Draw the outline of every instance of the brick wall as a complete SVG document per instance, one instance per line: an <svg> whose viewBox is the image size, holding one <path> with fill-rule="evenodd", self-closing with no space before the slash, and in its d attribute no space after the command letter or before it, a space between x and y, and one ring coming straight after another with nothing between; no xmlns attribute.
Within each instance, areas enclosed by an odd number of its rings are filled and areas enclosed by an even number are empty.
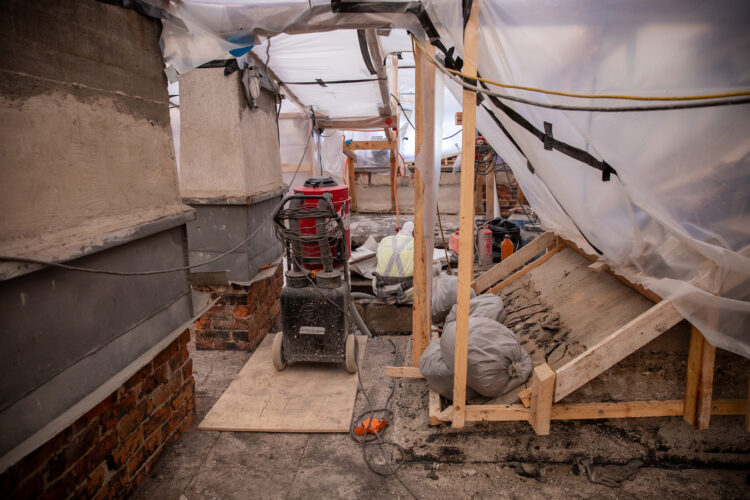
<svg viewBox="0 0 750 500"><path fill-rule="evenodd" d="M195 418L195 385L192 373L192 363L187 348L191 333L188 329L124 384L71 425L0 475L0 498L39 498L43 499L86 498L109 499L126 497L150 471L168 444L186 431Z"/></svg>
<svg viewBox="0 0 750 500"><path fill-rule="evenodd" d="M498 168L495 173L499 205L502 213L503 217L507 217L509 213L510 209L517 207L521 203L527 203L520 189L513 173L507 165Z"/></svg>
<svg viewBox="0 0 750 500"><path fill-rule="evenodd" d="M280 263L271 277L255 281L249 285L205 286L193 286L197 290L209 293L215 298L219 298L218 303L195 322L196 349L254 350L268 332L280 330L281 324L280 295L283 284L283 270Z"/></svg>

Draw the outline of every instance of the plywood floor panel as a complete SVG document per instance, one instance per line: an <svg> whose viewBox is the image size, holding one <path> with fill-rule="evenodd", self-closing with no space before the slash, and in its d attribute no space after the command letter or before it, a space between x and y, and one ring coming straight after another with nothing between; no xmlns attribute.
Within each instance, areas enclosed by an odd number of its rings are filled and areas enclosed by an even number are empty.
<svg viewBox="0 0 750 500"><path fill-rule="evenodd" d="M357 389L357 374L349 374L342 365L301 363L290 363L284 372L276 371L272 363L272 346L275 335L267 335L237 376L206 416L199 426L202 430L317 433L348 432L350 425ZM364 359L367 337L358 336L359 360Z"/></svg>

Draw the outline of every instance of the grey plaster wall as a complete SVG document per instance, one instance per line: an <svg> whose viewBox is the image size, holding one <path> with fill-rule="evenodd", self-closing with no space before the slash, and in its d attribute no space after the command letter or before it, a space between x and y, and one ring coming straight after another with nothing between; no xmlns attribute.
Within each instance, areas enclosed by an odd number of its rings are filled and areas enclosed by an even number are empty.
<svg viewBox="0 0 750 500"><path fill-rule="evenodd" d="M254 232L259 230L249 241L230 254L210 264L196 268L194 271L198 273L225 271L228 279L234 281L250 281L259 271L259 267L270 264L282 254L282 247L275 235L271 218L273 211L281 199L283 192L270 198L251 205L241 204L216 204L194 205L196 212L196 220L187 225L190 260L191 264L198 264L213 258L235 246ZM195 283L200 283L200 275L196 274L191 280Z"/></svg>
<svg viewBox="0 0 750 500"><path fill-rule="evenodd" d="M115 276L75 272L53 268L0 282L0 388L0 457L6 453L98 387L191 317L192 306L186 271L144 276ZM185 228L181 225L170 230L73 261L73 265L102 269L137 271L170 268L185 263L184 242Z"/></svg>
<svg viewBox="0 0 750 500"><path fill-rule="evenodd" d="M275 101L272 93L263 89L257 107L251 110L242 91L239 71L225 76L223 68L198 68L180 77L180 184L183 197L192 198L244 197L275 190L282 185L282 176L278 137L275 116Z"/></svg>
<svg viewBox="0 0 750 500"><path fill-rule="evenodd" d="M169 119L167 90L159 44L160 23L129 10L92 0L70 1L43 0L31 1L0 1L0 198L0 247L12 240L38 238L40 234L75 227L90 220L137 210L154 210L156 218L163 207L176 204L179 198Z"/></svg>

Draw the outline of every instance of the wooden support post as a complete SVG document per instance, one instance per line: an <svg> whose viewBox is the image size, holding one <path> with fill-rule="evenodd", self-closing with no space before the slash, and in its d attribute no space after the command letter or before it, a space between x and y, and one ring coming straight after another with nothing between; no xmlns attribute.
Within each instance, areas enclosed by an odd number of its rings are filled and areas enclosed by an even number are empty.
<svg viewBox="0 0 750 500"><path fill-rule="evenodd" d="M532 391L529 417L529 421L537 435L548 435L550 432L550 424L555 386L555 373L546 363L536 367L533 372L532 377L532 383L531 387Z"/></svg>
<svg viewBox="0 0 750 500"><path fill-rule="evenodd" d="M485 175L485 219L494 219L494 211L495 205L498 201L495 195L495 179L494 164L493 169Z"/></svg>
<svg viewBox="0 0 750 500"><path fill-rule="evenodd" d="M380 111L381 116L387 116L389 117L393 115L391 108L391 101L389 94L387 79L387 74L377 33L377 30L371 28L366 30L366 38L369 51L379 79L378 83L383 105Z"/></svg>
<svg viewBox="0 0 750 500"><path fill-rule="evenodd" d="M354 212L357 210L356 192L355 181L355 163L353 157L347 155L346 161L346 165L348 176L349 188L349 192L351 200L351 211Z"/></svg>
<svg viewBox="0 0 750 500"><path fill-rule="evenodd" d="M464 428L466 409L466 398L470 289L473 278L474 198L474 173L473 162L475 151L476 119L476 94L464 88L462 100L463 125L462 142L462 156L464 161L460 179L459 261L457 299L457 316L454 373L454 389L452 427L457 428ZM478 24L479 0L475 0L472 4L470 13L464 31L464 63L463 72L470 76L476 76L477 72L476 64L478 45Z"/></svg>
<svg viewBox="0 0 750 500"><path fill-rule="evenodd" d="M414 168L414 245L413 290L412 343L412 366L418 367L421 356L428 344L431 328L431 316L430 305L427 299L427 261L424 222L424 197L425 189L424 180L419 169ZM423 100L431 101L434 97L434 68L419 51L415 56L415 125L415 162L421 150L424 136L425 122ZM423 73L432 67L431 78L423 78ZM428 50L435 51L430 44Z"/></svg>
<svg viewBox="0 0 750 500"><path fill-rule="evenodd" d="M397 180L398 158L398 130L399 118L398 120L399 109L395 98L390 96L391 106L395 121L393 125L393 129L388 128L389 132L387 135L393 143L393 147L390 151L390 172L391 194L391 211L397 211ZM391 67L392 67L390 83L390 93L393 96L398 96L398 57L395 55L391 55Z"/></svg>
<svg viewBox="0 0 750 500"><path fill-rule="evenodd" d="M684 411L683 416L686 421L698 429L708 429L712 407L712 392L715 356L715 347L710 344L698 329L693 326L691 330L691 335L687 368L687 378Z"/></svg>
<svg viewBox="0 0 750 500"><path fill-rule="evenodd" d="M391 211L396 213L397 207L397 178L396 174L397 162L397 155L395 149L391 149L389 153L390 182L391 192Z"/></svg>
<svg viewBox="0 0 750 500"><path fill-rule="evenodd" d="M484 181L483 177L475 172L475 176L474 180L475 184L474 205L474 210L476 215L480 215L482 213L483 205L483 199ZM470 165L474 166L474 161L465 165ZM462 157L462 166L463 164L463 155Z"/></svg>

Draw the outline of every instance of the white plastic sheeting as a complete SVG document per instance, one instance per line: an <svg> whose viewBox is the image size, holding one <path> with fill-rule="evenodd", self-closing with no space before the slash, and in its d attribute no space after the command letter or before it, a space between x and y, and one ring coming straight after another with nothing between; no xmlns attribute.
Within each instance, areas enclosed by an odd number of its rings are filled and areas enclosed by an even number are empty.
<svg viewBox="0 0 750 500"><path fill-rule="evenodd" d="M604 183L600 172L558 152L545 150L542 143L485 100L483 104L492 109L523 150L536 171L532 175L522 154L511 144L483 107L478 112L478 128L511 166L525 194L546 227L592 251L581 233L603 252L603 257L616 271L673 302L676 308L717 346L750 358L750 262L746 250L750 241L750 105L648 112L606 113L560 111L506 102L541 130L545 121L553 124L554 137L585 150L613 166L619 175ZM654 95L689 95L744 90L750 87L750 33L745 25L750 16L750 3L738 1L718 4L695 1L636 2L560 1L485 0L481 1L478 70L483 77L502 82L572 92ZM459 2L431 0L426 5L433 19L439 19L442 41L460 53L463 25ZM549 103L608 106L634 104L625 100L583 100L510 90L508 94ZM460 87L451 81L451 89L459 96Z"/></svg>
<svg viewBox="0 0 750 500"><path fill-rule="evenodd" d="M600 172L555 150L545 150L541 142L484 99L478 111L478 128L511 167L524 192L546 227L590 250L589 241L615 270L667 299L715 345L750 358L750 262L746 250L750 242L750 105L667 111L616 113L559 111L511 102L506 103L541 130L545 121L552 124L555 138L577 147L612 165L619 175L604 183ZM492 80L571 92L647 95L685 95L744 90L750 87L750 3L744 0L729 0L719 3L685 0L612 2L596 0L481 0L478 68L481 75ZM263 61L266 53L257 46L270 34L388 26L420 30L412 14L333 14L328 1L291 0L275 2L248 0L231 2L187 0L167 6L174 19L165 21L162 42L166 61L181 73L212 59L221 59L253 45ZM367 81L367 89L350 90L350 85L299 88L306 105L318 106L318 111L352 117L372 110L379 97L376 84ZM427 11L440 32L443 44L462 56L462 3L454 0L425 0ZM625 106L633 101L570 98L508 89L508 94L548 103L607 106ZM315 71L362 73L362 61L353 62L360 50L348 34L348 55L329 59ZM282 47L323 58L323 44L291 48L295 40L272 37L270 67L282 73ZM492 110L524 151L522 155L498 127L486 109ZM434 214L434 198L426 198L427 224ZM460 86L446 79L448 88L460 100ZM301 68L306 61L294 60L288 71ZM527 157L535 171L527 169Z"/></svg>

